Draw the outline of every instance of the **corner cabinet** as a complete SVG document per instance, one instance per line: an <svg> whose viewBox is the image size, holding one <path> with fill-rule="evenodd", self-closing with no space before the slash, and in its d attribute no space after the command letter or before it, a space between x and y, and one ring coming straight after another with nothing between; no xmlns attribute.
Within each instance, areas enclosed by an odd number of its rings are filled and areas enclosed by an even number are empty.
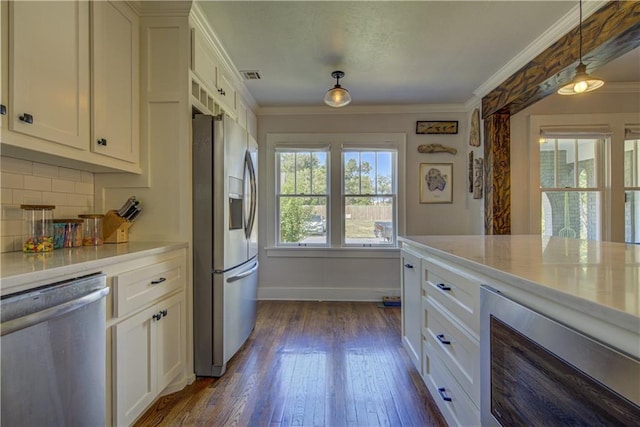
<svg viewBox="0 0 640 427"><path fill-rule="evenodd" d="M107 1L91 2L91 23L93 40L92 63L92 113L93 123L91 143L91 150L96 153L136 164L139 162L138 110L139 102L139 71L138 67L139 33L138 18L128 6L121 2Z"/></svg>
<svg viewBox="0 0 640 427"><path fill-rule="evenodd" d="M161 255L141 259L109 274L112 291L112 317L109 321L111 342L111 398L107 408L112 420L111 425L130 426L174 381L181 382L186 363L186 286L187 278L185 250L176 250Z"/></svg>

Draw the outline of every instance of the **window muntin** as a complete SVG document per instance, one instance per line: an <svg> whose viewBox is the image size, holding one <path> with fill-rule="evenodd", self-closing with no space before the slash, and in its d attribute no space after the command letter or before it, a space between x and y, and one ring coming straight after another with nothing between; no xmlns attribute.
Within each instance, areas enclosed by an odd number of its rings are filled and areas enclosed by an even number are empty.
<svg viewBox="0 0 640 427"><path fill-rule="evenodd" d="M599 153L603 143L603 139L593 138L580 138L565 137L561 138L548 138L540 147L540 158L541 216L541 231L543 235L596 240L601 239L601 208L602 204L600 182L601 169Z"/></svg>
<svg viewBox="0 0 640 427"><path fill-rule="evenodd" d="M276 173L279 178L276 190L277 227L278 245L327 245L327 214L329 207L329 199L328 150L309 151L305 150L284 149L276 152Z"/></svg>
<svg viewBox="0 0 640 427"><path fill-rule="evenodd" d="M360 149L345 149L343 153L342 182L343 186L344 226L342 241L345 246L387 246L396 244L397 228L395 221L396 197L396 152L388 150Z"/></svg>

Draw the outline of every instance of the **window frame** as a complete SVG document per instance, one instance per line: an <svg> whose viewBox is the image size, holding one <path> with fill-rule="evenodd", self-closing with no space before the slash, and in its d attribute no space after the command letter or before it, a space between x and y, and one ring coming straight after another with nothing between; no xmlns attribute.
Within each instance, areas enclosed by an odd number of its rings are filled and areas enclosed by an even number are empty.
<svg viewBox="0 0 640 427"><path fill-rule="evenodd" d="M405 177L406 133L358 133L336 134L308 133L267 133L266 166L266 248L268 256L331 256L332 251L348 252L349 256L366 257L374 251L398 250L398 235L404 234L405 226ZM395 202L393 210L395 229L394 238L392 244L376 244L371 246L359 244L345 244L345 233L343 173L343 154L345 150L354 151L395 151L395 176L391 178L395 183ZM279 244L278 204L276 198L279 184L276 180L278 152L294 149L301 151L317 150L324 147L328 149L327 167L328 191L326 226L327 244Z"/></svg>

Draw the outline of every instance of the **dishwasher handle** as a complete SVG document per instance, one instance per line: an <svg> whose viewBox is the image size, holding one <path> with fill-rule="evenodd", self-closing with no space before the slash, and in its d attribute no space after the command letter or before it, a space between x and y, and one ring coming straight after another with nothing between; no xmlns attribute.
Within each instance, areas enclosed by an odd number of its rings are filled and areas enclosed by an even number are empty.
<svg viewBox="0 0 640 427"><path fill-rule="evenodd" d="M4 336L11 333L27 328L36 324L41 323L60 316L94 302L104 297L109 293L110 289L105 287L76 299L24 316L6 321L0 324L0 336Z"/></svg>

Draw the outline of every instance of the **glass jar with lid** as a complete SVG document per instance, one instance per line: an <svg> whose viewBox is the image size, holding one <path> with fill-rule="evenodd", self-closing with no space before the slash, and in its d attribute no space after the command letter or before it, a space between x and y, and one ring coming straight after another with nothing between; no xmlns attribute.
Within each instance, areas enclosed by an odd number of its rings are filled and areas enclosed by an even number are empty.
<svg viewBox="0 0 640 427"><path fill-rule="evenodd" d="M75 247L83 245L82 238L82 225L84 221L81 219L54 219L54 249Z"/></svg>
<svg viewBox="0 0 640 427"><path fill-rule="evenodd" d="M98 246L103 245L103 234L102 225L104 214L82 214L78 217L84 220L82 230L83 228L83 246Z"/></svg>
<svg viewBox="0 0 640 427"><path fill-rule="evenodd" d="M22 251L25 253L37 253L54 251L54 238L53 215L54 205L20 205L23 212L23 244Z"/></svg>

